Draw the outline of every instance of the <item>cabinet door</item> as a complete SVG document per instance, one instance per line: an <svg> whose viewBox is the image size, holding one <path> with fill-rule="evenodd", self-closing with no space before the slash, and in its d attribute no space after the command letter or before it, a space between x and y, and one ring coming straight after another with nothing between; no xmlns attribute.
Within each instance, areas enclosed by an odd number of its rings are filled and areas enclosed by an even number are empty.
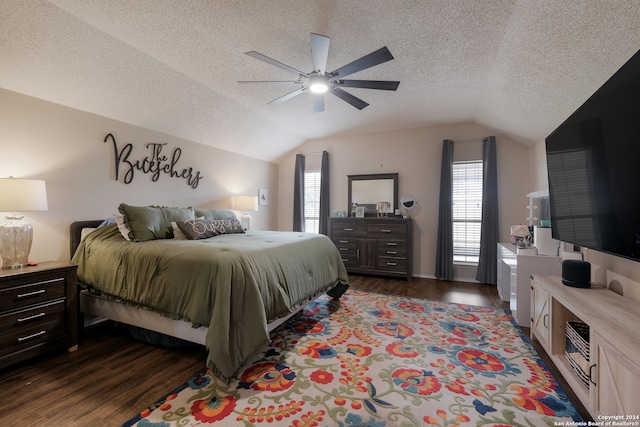
<svg viewBox="0 0 640 427"><path fill-rule="evenodd" d="M358 241L357 259L358 267L359 268L376 269L377 265L377 240L367 240L363 239Z"/></svg>
<svg viewBox="0 0 640 427"><path fill-rule="evenodd" d="M531 323L531 335L536 337L547 353L550 353L549 343L550 323L549 314L550 316L550 309L549 296L548 292L537 286L532 281L531 288Z"/></svg>
<svg viewBox="0 0 640 427"><path fill-rule="evenodd" d="M592 390L591 397L592 406L598 415L640 415L640 400L638 396L638 386L640 382L640 365L629 358L595 331L592 338L590 355L592 359L591 375L595 375L591 385ZM638 420L631 421L636 423Z"/></svg>

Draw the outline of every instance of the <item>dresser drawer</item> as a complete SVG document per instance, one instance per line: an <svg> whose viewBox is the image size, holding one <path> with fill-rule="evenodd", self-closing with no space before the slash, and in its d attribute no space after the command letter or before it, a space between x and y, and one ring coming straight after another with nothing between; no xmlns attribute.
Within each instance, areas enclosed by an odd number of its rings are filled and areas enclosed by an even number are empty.
<svg viewBox="0 0 640 427"><path fill-rule="evenodd" d="M334 244L342 255L347 254L356 254L357 245L357 241L352 239L344 238L342 239L334 238L333 241Z"/></svg>
<svg viewBox="0 0 640 427"><path fill-rule="evenodd" d="M383 257L379 257L378 262L377 269L385 271L403 273L407 271L407 263L406 259L393 258Z"/></svg>
<svg viewBox="0 0 640 427"><path fill-rule="evenodd" d="M0 311L18 308L51 300L65 297L65 281L64 277L55 277L53 278L45 278L33 282L5 288L0 290Z"/></svg>
<svg viewBox="0 0 640 427"><path fill-rule="evenodd" d="M6 354L11 353L30 346L56 338L61 337L65 335L65 300L59 300L49 303L43 304L23 310L13 311L0 315L0 356Z"/></svg>
<svg viewBox="0 0 640 427"><path fill-rule="evenodd" d="M351 267L353 268L358 267L358 260L355 254L343 254L341 258L345 268L349 268Z"/></svg>
<svg viewBox="0 0 640 427"><path fill-rule="evenodd" d="M396 224L392 223L384 224L374 223L376 224L369 224L367 228L368 237L373 238L387 238L392 237L395 239L406 239L407 235L407 229L405 224Z"/></svg>
<svg viewBox="0 0 640 427"><path fill-rule="evenodd" d="M333 237L367 237L367 227L365 223L361 223L358 221L332 221L331 232Z"/></svg>
<svg viewBox="0 0 640 427"><path fill-rule="evenodd" d="M403 240L398 241L392 240L384 240L380 239L382 240L378 240L378 255L382 257L391 257L406 258L407 254L407 242Z"/></svg>

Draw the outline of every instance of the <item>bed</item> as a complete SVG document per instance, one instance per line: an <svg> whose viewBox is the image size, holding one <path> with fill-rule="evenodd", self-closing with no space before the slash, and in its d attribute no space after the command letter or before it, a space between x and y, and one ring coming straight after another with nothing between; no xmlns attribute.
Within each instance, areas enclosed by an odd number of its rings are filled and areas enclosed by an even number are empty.
<svg viewBox="0 0 640 427"><path fill-rule="evenodd" d="M103 224L102 220L74 222L71 226L71 244L72 262L78 265L78 279L83 289L80 295L81 312L113 320L204 345L208 348L207 366L221 379L227 382L235 378L244 366L263 350L269 341L269 332L321 293L325 292L338 299L348 286L348 277L339 253L327 236L295 232L256 231L224 233L205 238L181 239L170 237L170 231L162 231L164 238L152 238L140 241L126 241L120 224ZM196 223L202 219L198 218L177 223ZM152 234L161 235L156 229Z"/></svg>

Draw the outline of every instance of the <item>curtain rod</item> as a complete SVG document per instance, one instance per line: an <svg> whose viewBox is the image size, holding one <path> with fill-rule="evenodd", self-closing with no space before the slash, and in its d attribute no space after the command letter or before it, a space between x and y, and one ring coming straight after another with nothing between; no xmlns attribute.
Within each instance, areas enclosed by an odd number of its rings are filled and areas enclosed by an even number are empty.
<svg viewBox="0 0 640 427"><path fill-rule="evenodd" d="M478 138L480 139L475 138L473 139L460 140L452 139L452 140L454 143L459 142L459 143L474 142L481 142L486 138Z"/></svg>
<svg viewBox="0 0 640 427"><path fill-rule="evenodd" d="M482 142L486 139L491 137L492 136L487 136L485 137L468 139L464 140L460 140L450 139L451 140L455 143L456 142L464 143L467 142Z"/></svg>
<svg viewBox="0 0 640 427"><path fill-rule="evenodd" d="M323 150L323 151L307 153L299 153L299 154L311 156L314 155L320 155L325 151L327 150Z"/></svg>

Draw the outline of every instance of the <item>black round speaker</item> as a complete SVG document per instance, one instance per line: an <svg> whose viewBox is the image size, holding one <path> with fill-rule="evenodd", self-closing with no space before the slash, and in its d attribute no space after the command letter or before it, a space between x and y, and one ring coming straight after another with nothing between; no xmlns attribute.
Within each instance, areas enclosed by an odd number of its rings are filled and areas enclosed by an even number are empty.
<svg viewBox="0 0 640 427"><path fill-rule="evenodd" d="M562 263L562 283L568 286L582 288L590 288L590 281L591 267L589 262L578 260L564 260Z"/></svg>

